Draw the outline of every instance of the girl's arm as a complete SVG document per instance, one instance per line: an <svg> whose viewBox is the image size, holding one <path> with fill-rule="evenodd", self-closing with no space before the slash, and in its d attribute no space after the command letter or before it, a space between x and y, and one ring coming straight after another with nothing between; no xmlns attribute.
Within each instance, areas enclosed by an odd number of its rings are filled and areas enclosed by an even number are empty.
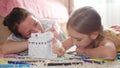
<svg viewBox="0 0 120 68"><path fill-rule="evenodd" d="M53 44L53 48L52 48L54 53L58 55L59 56L61 56L65 54L66 50L67 50L71 47L73 46L72 43L72 41L70 37L69 39L67 39L61 44L58 43L56 38L55 40L54 38Z"/></svg>
<svg viewBox="0 0 120 68"><path fill-rule="evenodd" d="M114 44L115 43L108 41L110 42L107 42L104 44L96 48L91 48L83 49L77 48L76 51L79 55L91 56L92 57L106 59L115 59L116 55L116 48Z"/></svg>
<svg viewBox="0 0 120 68"><path fill-rule="evenodd" d="M70 38L66 39L66 40L62 42L62 44L65 50L67 50L71 47L73 46L72 38Z"/></svg>
<svg viewBox="0 0 120 68"><path fill-rule="evenodd" d="M26 50L28 47L28 42L26 41L21 42L13 41L7 40L9 41L7 41L3 44L0 46L0 53L3 54L11 54L20 52Z"/></svg>

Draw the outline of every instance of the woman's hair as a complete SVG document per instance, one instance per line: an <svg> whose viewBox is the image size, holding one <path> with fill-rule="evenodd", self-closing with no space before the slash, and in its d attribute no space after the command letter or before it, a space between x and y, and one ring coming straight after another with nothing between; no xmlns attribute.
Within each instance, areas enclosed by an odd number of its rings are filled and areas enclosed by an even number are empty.
<svg viewBox="0 0 120 68"><path fill-rule="evenodd" d="M102 30L101 19L100 15L91 7L87 6L86 7L80 8L73 12L70 17L67 24L67 29L68 27L69 26L75 30L76 31L80 33L87 34L91 34L91 33L96 31L101 32Z"/></svg>
<svg viewBox="0 0 120 68"><path fill-rule="evenodd" d="M11 12L6 16L3 22L4 26L7 26L10 31L16 35L14 36L21 37L23 36L18 32L18 26L21 22L25 20L27 16L31 15L31 13L24 9L22 8L17 7L13 8Z"/></svg>

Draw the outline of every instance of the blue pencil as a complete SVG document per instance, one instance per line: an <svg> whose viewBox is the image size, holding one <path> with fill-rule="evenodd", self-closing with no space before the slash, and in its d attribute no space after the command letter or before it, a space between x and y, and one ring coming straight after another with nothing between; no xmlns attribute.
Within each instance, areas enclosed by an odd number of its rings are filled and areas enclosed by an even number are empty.
<svg viewBox="0 0 120 68"><path fill-rule="evenodd" d="M7 68L20 67L28 67L29 68L30 66L30 64L0 64L0 68Z"/></svg>

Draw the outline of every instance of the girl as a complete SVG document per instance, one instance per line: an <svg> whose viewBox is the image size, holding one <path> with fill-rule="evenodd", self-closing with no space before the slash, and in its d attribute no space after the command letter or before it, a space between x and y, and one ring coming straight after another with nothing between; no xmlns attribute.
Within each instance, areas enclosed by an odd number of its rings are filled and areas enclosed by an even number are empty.
<svg viewBox="0 0 120 68"><path fill-rule="evenodd" d="M116 56L116 49L117 45L120 45L120 40L116 37L113 35L108 35L106 31L103 31L103 28L101 23L101 19L100 15L91 7L87 6L82 8L81 8L72 13L72 14L69 19L67 25L67 29L70 36L68 39L63 42L63 48L64 46L65 50L67 50L74 45L76 45L77 49L76 47L76 53L80 55L83 55L97 58L108 59L114 59Z"/></svg>

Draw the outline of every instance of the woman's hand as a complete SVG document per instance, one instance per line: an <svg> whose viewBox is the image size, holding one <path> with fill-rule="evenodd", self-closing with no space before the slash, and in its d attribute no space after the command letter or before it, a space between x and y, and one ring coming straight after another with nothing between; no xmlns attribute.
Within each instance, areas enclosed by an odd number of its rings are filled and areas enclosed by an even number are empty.
<svg viewBox="0 0 120 68"><path fill-rule="evenodd" d="M53 25L51 28L46 31L46 32L50 32L49 31L53 33L55 38L59 40L60 40L60 38L59 34L54 27Z"/></svg>

